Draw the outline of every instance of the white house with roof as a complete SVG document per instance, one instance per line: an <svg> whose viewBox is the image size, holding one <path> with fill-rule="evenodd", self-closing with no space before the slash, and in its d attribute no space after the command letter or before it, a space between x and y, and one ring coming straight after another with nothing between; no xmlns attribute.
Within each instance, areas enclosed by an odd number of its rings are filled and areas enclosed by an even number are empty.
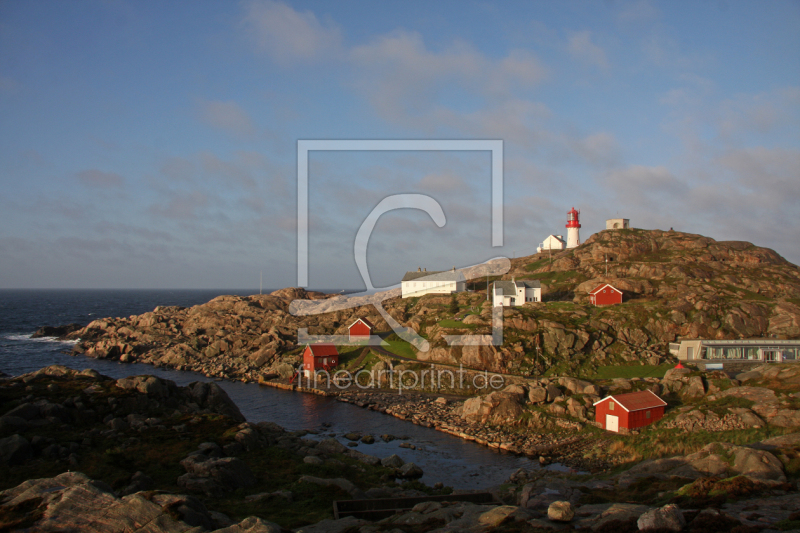
<svg viewBox="0 0 800 533"><path fill-rule="evenodd" d="M541 302L541 285L539 280L527 280L517 281L512 279L511 281L495 281L493 284L493 306L516 306L523 305L530 302Z"/></svg>
<svg viewBox="0 0 800 533"><path fill-rule="evenodd" d="M549 235L540 245L537 249L537 253L548 250L564 250L566 247L566 242L562 235Z"/></svg>
<svg viewBox="0 0 800 533"><path fill-rule="evenodd" d="M429 294L448 294L466 291L466 280L462 272L457 271L454 266L452 270L444 271L429 271L420 268L416 271L407 272L401 281L402 298L417 297Z"/></svg>

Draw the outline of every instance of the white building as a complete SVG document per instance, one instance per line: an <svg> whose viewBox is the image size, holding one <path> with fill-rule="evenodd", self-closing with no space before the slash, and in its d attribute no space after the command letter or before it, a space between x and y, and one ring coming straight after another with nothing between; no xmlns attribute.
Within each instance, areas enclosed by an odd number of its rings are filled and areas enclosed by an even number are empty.
<svg viewBox="0 0 800 533"><path fill-rule="evenodd" d="M566 249L566 242L562 235L550 235L543 241L537 249L537 253L541 253L543 251L552 250L556 250L560 251Z"/></svg>
<svg viewBox="0 0 800 533"><path fill-rule="evenodd" d="M615 218L606 220L606 229L630 229L630 220L622 218Z"/></svg>
<svg viewBox="0 0 800 533"><path fill-rule="evenodd" d="M775 362L800 362L800 340L785 340L770 338L749 339L720 340L716 339L690 339L670 344L670 352L681 361L686 361L708 369L720 369L742 367L742 363L759 364Z"/></svg>
<svg viewBox="0 0 800 533"><path fill-rule="evenodd" d="M537 302L541 301L541 285L539 280L524 280L518 282L514 280L510 281L497 281L493 283L493 306L518 306L530 302Z"/></svg>
<svg viewBox="0 0 800 533"><path fill-rule="evenodd" d="M448 271L430 271L419 269L416 271L407 272L401 281L402 298L417 297L429 294L448 294L466 291L466 280L463 274L454 268Z"/></svg>

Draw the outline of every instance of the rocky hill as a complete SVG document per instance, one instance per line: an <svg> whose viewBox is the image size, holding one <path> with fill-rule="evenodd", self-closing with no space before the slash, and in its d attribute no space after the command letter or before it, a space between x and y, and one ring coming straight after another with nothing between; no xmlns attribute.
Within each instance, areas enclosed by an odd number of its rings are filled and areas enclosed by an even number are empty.
<svg viewBox="0 0 800 533"><path fill-rule="evenodd" d="M540 279L545 302L504 309L504 345L497 347L448 347L443 335L491 332L491 306L485 299L485 281L470 284L471 291L452 297L430 295L412 299L389 298L382 303L392 317L426 337L433 349L420 353L398 340L390 349L423 362L436 362L504 373L539 375L545 372L591 377L602 365L657 363L668 356L668 343L683 338L800 337L800 270L773 251L743 242L718 242L704 236L654 230L606 230L594 235L575 249L514 259L506 279ZM288 305L295 299L321 299L334 297L297 289L284 289L271 294L246 297L223 296L193 308L161 307L137 317L100 319L69 335L80 340L75 353L196 370L212 375L255 380L264 373L287 374L298 361L297 328L308 328L310 334L344 334L356 317L367 317L383 332L391 329L372 305L307 316L292 316ZM623 305L599 308L588 304L587 292L601 282L609 282L625 292Z"/></svg>

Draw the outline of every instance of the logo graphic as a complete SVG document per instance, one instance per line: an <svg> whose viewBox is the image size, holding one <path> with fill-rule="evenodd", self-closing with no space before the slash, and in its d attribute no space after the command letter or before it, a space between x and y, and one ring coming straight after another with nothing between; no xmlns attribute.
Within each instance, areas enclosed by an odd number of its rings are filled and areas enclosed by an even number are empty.
<svg viewBox="0 0 800 533"><path fill-rule="evenodd" d="M308 160L310 151L491 151L491 200L492 247L503 246L503 146L501 140L298 140L298 287L308 287ZM402 326L381 305L384 300L400 296L399 285L377 288L372 284L367 265L367 248L372 231L382 215L396 209L417 209L426 212L438 227L443 227L447 221L444 212L437 200L425 194L399 194L386 197L369 213L357 232L354 247L354 257L360 274L366 286L365 292L321 300L295 300L290 304L289 312L296 316L315 315L372 304L397 335L420 351L427 352L430 348L428 341L409 328ZM503 307L492 307L492 335L447 335L443 337L449 346L501 345L503 341L502 327ZM503 256L481 264L456 270L468 280L505 274L510 270L510 261ZM349 335L309 335L307 328L299 328L298 333L298 345L324 343L340 345L366 344L363 340L350 342ZM380 345L383 341L378 335L370 335L366 345Z"/></svg>

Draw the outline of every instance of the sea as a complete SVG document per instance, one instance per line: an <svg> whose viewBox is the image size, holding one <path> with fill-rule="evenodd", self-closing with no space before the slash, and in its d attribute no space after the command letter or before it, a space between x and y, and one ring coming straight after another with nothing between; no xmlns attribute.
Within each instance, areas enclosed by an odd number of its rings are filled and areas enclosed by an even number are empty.
<svg viewBox="0 0 800 533"><path fill-rule="evenodd" d="M215 379L250 422L272 421L291 431L307 430L313 432L309 438L335 438L347 444L344 434L354 432L374 435L377 441L370 445L359 443L357 450L380 457L397 454L407 462L414 462L426 472L421 481L430 484L441 482L456 489L483 489L501 484L517 469L533 470L539 468L538 462L502 451L484 447L438 431L329 398L233 381ZM55 363L79 370L90 368L113 378L147 374L171 380L182 386L193 382L213 380L198 373L157 368L144 364L129 364L69 355L73 343L49 338L32 339L31 335L40 327L77 323L85 325L94 320L107 317L125 317L151 311L158 306L195 306L222 294L249 295L253 291L173 290L0 290L0 371L14 377ZM399 439L387 442L377 437L385 433ZM417 449L400 448L402 442L412 443Z"/></svg>

